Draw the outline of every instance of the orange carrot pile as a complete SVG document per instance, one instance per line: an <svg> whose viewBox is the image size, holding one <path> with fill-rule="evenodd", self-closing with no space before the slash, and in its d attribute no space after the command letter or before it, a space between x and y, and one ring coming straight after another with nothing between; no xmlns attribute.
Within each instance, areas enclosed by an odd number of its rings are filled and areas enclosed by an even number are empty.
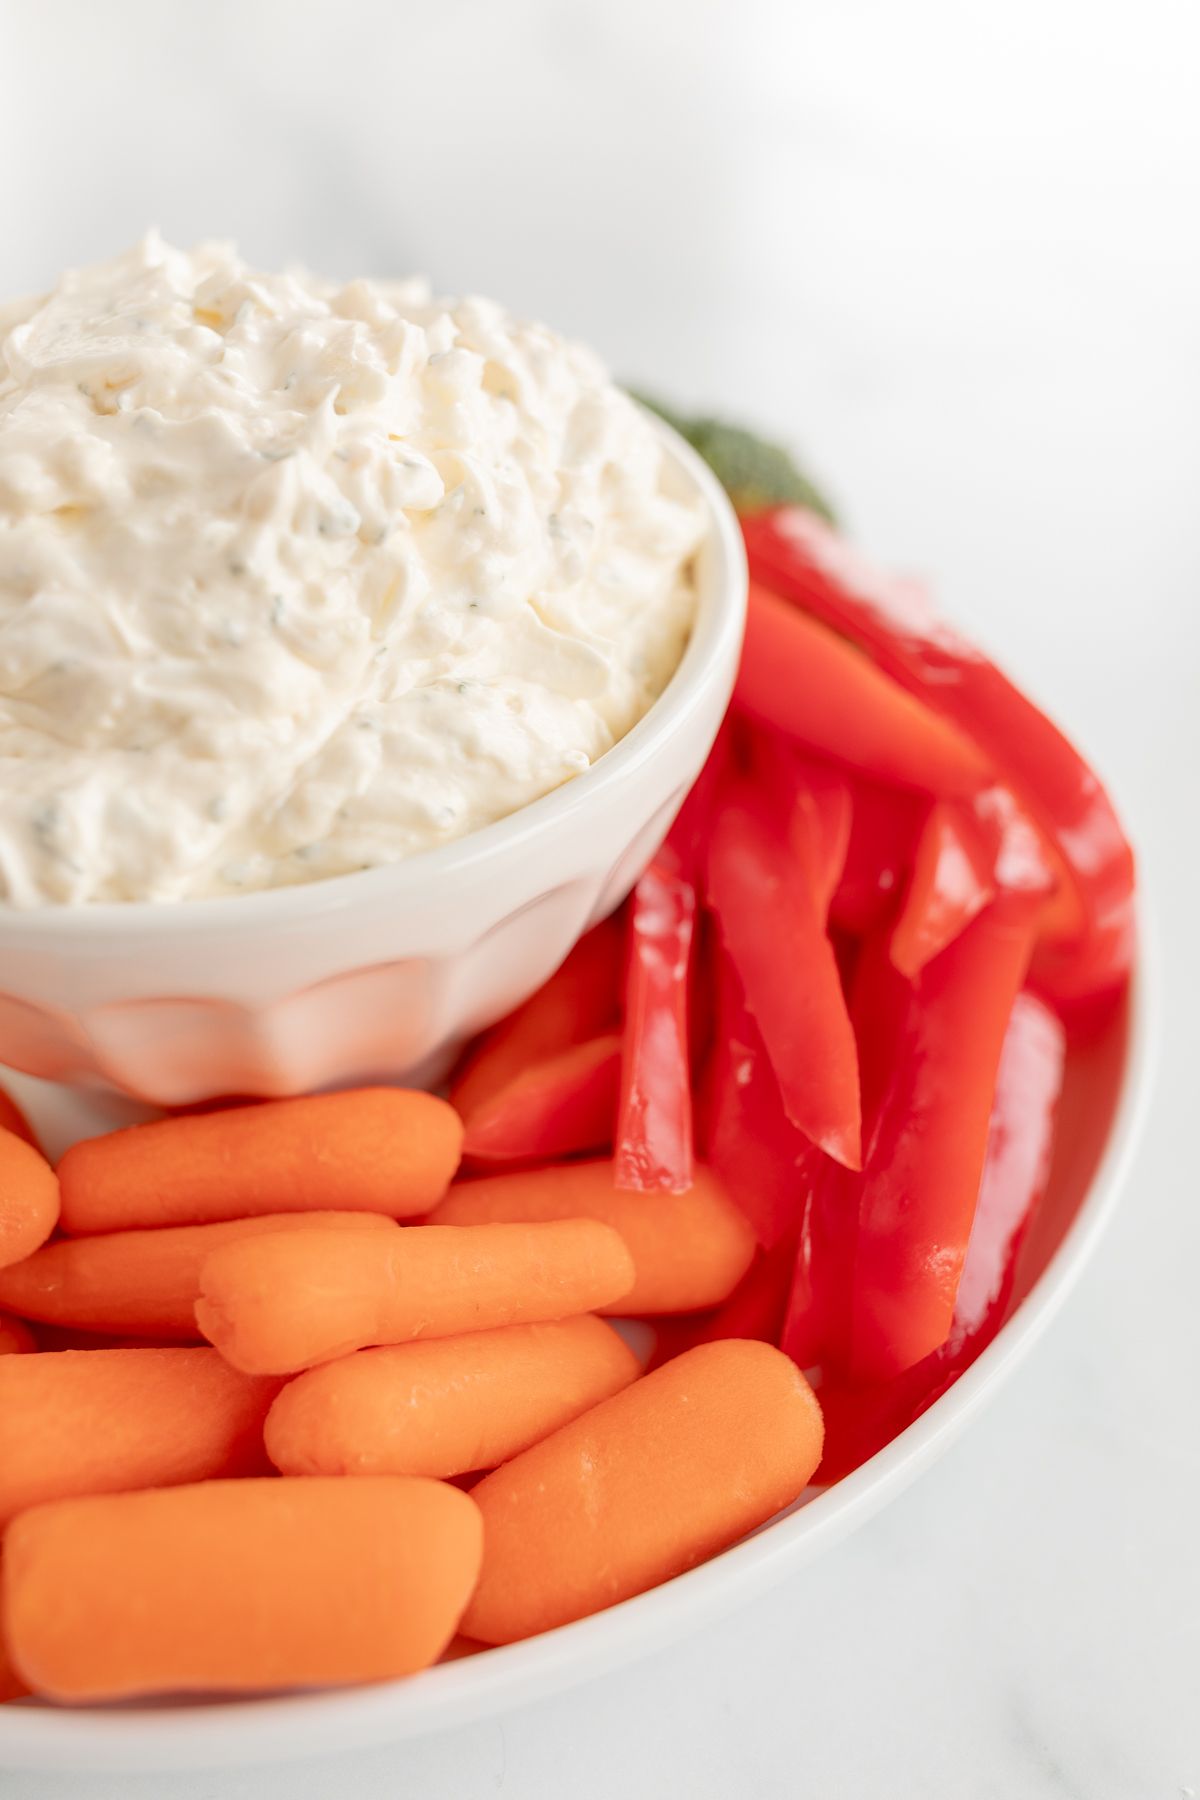
<svg viewBox="0 0 1200 1800"><path fill-rule="evenodd" d="M473 1470L494 1468L627 1385L639 1375L639 1362L612 1328L586 1315L556 1322L510 1326L448 1338L367 1350L311 1370L285 1386L272 1407L265 1426L266 1449L277 1468L287 1475L419 1475L450 1477Z"/></svg>
<svg viewBox="0 0 1200 1800"><path fill-rule="evenodd" d="M615 1301L632 1287L635 1269L623 1242L611 1228L585 1218L539 1224L420 1228L391 1235L311 1230L248 1239L217 1250L202 1266L196 1316L203 1333L235 1367L254 1373L290 1373L368 1346L442 1337L503 1325L562 1319Z"/></svg>
<svg viewBox="0 0 1200 1800"><path fill-rule="evenodd" d="M371 1211L398 1218L424 1213L442 1197L461 1155L462 1127L455 1110L432 1095L404 1090L366 1089L152 1122L79 1143L66 1153L60 1166L63 1229L74 1234L200 1223L283 1212L325 1210Z"/></svg>
<svg viewBox="0 0 1200 1800"><path fill-rule="evenodd" d="M35 1148L0 1127L14 1253L1 1273L0 1368L0 1527L8 1526L0 1590L0 1697L85 1702L167 1692L234 1691L388 1678L425 1666L442 1654L469 1612L475 1638L500 1641L634 1593L732 1540L795 1497L820 1455L820 1415L806 1383L777 1351L747 1342L704 1347L651 1375L599 1311L699 1318L735 1293L755 1258L755 1234L710 1169L696 1166L684 1190L639 1194L620 1188L610 1159L534 1168L451 1186L464 1134L450 1108L423 1095L370 1091L169 1119L76 1146L54 1174ZM548 999L476 1057L464 1082L478 1143L521 1159L525 1145L588 1140L586 1088L573 1084L565 996L573 995L597 1028L612 1025L615 935L599 933ZM528 1043L544 1054L528 1081L515 1061ZM448 1483L479 1472L483 1506ZM52 1237L61 1185L64 1236Z"/></svg>
<svg viewBox="0 0 1200 1800"><path fill-rule="evenodd" d="M417 1479L381 1478L370 1482L265 1480L208 1482L176 1489L61 1501L33 1508L9 1528L5 1558L3 1626L16 1672L37 1692L64 1701L94 1701L155 1692L264 1689L379 1680L412 1672L433 1662L450 1639L476 1580L481 1554L480 1513L470 1497L449 1486Z"/></svg>

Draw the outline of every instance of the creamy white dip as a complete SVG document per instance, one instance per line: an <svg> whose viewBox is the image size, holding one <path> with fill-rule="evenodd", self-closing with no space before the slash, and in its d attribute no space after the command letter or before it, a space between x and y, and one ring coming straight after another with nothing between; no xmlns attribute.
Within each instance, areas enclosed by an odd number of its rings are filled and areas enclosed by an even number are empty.
<svg viewBox="0 0 1200 1800"><path fill-rule="evenodd" d="M152 236L118 260L66 274L51 294L0 308L0 896L15 906L215 895L311 880L396 860L499 819L587 768L642 717L675 670L693 619L690 561L704 526L698 505L676 482L653 429L589 352L482 299L437 300L421 282L332 284L302 273L260 274L219 242L181 253Z"/></svg>

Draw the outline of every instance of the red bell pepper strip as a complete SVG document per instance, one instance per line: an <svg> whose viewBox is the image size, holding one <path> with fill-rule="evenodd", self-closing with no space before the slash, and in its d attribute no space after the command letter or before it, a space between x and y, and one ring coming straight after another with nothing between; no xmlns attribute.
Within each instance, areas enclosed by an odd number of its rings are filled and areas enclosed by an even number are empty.
<svg viewBox="0 0 1200 1800"><path fill-rule="evenodd" d="M987 759L963 732L881 672L859 648L764 587L751 584L745 639L734 699L741 711L825 756L884 782L937 795L967 795L986 785L991 776Z"/></svg>
<svg viewBox="0 0 1200 1800"><path fill-rule="evenodd" d="M689 968L696 922L696 896L694 886L660 860L653 863L635 887L629 911L629 947L619 1115L615 1147L615 1178L618 1188L636 1191L682 1191L691 1185L693 1157L688 1005Z"/></svg>
<svg viewBox="0 0 1200 1800"><path fill-rule="evenodd" d="M780 1090L758 1027L747 1009L738 978L727 957L717 950L715 1032L707 1082L706 1155L731 1197L744 1213L763 1247L772 1248L795 1233L810 1167L818 1152L786 1116Z"/></svg>
<svg viewBox="0 0 1200 1800"><path fill-rule="evenodd" d="M940 801L932 805L917 843L910 880L900 912L890 936L889 953L893 965L910 980L915 979L925 965L957 937L970 921L994 898L993 871L995 860L972 813L957 803Z"/></svg>
<svg viewBox="0 0 1200 1800"><path fill-rule="evenodd" d="M825 1449L818 1480L833 1481L861 1464L932 1404L995 1336L1009 1307L1017 1253L1048 1182L1056 1116L1065 1063L1066 1041L1061 1022L1034 996L1026 991L1016 998L1000 1059L984 1171L949 1334L944 1344L909 1370L889 1381L856 1386L840 1381L822 1382L821 1397L826 1423Z"/></svg>
<svg viewBox="0 0 1200 1800"><path fill-rule="evenodd" d="M747 750L751 777L763 804L777 817L787 821L787 839L808 870L811 888L823 921L827 919L831 902L845 867L851 831L853 806L850 780L841 770L803 755L777 733L758 729L749 732Z"/></svg>
<svg viewBox="0 0 1200 1800"><path fill-rule="evenodd" d="M814 1173L800 1225L796 1260L781 1346L802 1369L814 1366L843 1371L850 1365L854 1261L863 1177L823 1158ZM857 1036L864 1147L868 1149L892 1073L891 1060L911 998L910 985L896 972L887 955L887 931L882 924L870 937L854 946L852 965L843 975Z"/></svg>
<svg viewBox="0 0 1200 1800"><path fill-rule="evenodd" d="M862 1155L857 1053L834 952L825 930L820 872L781 833L758 802L752 787L730 789L714 822L709 846L708 893L726 949L739 977L748 1008L758 1025L780 1088L787 1117L811 1140L837 1161L857 1169Z"/></svg>
<svg viewBox="0 0 1200 1800"><path fill-rule="evenodd" d="M852 783L851 826L843 870L830 904L830 922L839 929L861 937L870 934L895 913L907 881L923 818L923 803L919 797L858 779Z"/></svg>
<svg viewBox="0 0 1200 1800"><path fill-rule="evenodd" d="M830 906L845 867L852 820L852 799L849 784L833 771L815 767L800 785L790 823L791 841L813 870L813 893L820 914L827 923Z"/></svg>
<svg viewBox="0 0 1200 1800"><path fill-rule="evenodd" d="M903 1372L942 1344L949 1332L984 1163L998 1064L1014 1001L1028 969L1039 902L1032 896L1003 894L909 985L877 954L863 954L855 983L854 1014L861 1040L871 1044L864 1062L864 1106L870 1125L864 1170L857 1182L857 1207L848 1209L847 1226L854 1238L850 1307L850 1366L853 1379L880 1379Z"/></svg>
<svg viewBox="0 0 1200 1800"><path fill-rule="evenodd" d="M450 1100L468 1123L475 1111L530 1067L618 1025L624 936L615 918L596 926L579 941L555 974L525 1003L475 1041L450 1081Z"/></svg>
<svg viewBox="0 0 1200 1800"><path fill-rule="evenodd" d="M543 1161L580 1152L606 1149L612 1142L619 1090L622 1040L619 1033L594 1037L526 1068L499 1091L486 1098L468 1116L464 1140L464 1155L473 1162L499 1163Z"/></svg>
<svg viewBox="0 0 1200 1800"><path fill-rule="evenodd" d="M1083 999L1121 986L1131 967L1134 939L1134 859L1109 798L1092 770L1057 728L987 658L934 615L916 585L881 577L815 515L796 508L781 508L743 521L753 577L867 651L882 671L972 737L1037 824L1064 879L1056 913L1047 918L1032 973L1037 984L1058 1000Z"/></svg>

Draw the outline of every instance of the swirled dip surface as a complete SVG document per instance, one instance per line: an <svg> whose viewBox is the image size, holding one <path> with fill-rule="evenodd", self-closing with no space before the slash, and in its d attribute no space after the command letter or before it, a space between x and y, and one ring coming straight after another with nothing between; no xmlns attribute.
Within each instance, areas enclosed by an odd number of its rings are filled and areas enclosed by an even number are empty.
<svg viewBox="0 0 1200 1800"><path fill-rule="evenodd" d="M638 721L674 672L693 618L690 560L703 530L697 505L675 486L654 431L588 352L483 300L437 301L421 283L335 285L300 274L260 274L219 243L180 253L152 237L116 261L68 273L51 294L0 309L0 896L13 905L205 896L305 881L395 860L500 818L585 769Z"/></svg>

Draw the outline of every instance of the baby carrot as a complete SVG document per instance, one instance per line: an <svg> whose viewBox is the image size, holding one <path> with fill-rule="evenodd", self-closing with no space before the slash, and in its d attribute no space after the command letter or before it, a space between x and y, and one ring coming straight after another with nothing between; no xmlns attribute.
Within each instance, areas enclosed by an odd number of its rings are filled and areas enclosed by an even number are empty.
<svg viewBox="0 0 1200 1800"><path fill-rule="evenodd" d="M31 1320L94 1332L193 1341L199 1336L194 1309L199 1293L199 1269L208 1255L223 1244L250 1236L309 1228L396 1232L395 1221L376 1213L323 1212L271 1214L210 1224L102 1234L98 1236L58 1240L0 1273L0 1306L8 1306Z"/></svg>
<svg viewBox="0 0 1200 1800"><path fill-rule="evenodd" d="M799 1496L819 1462L823 1433L819 1404L803 1376L782 1352L760 1342L729 1339L688 1350L481 1480L471 1492L483 1515L485 1550L480 1582L461 1626L465 1634L491 1644L514 1641L591 1614L664 1581L733 1543Z"/></svg>
<svg viewBox="0 0 1200 1800"><path fill-rule="evenodd" d="M22 1110L7 1092L0 1088L0 1128L8 1131L32 1145L38 1148L36 1136L30 1123Z"/></svg>
<svg viewBox="0 0 1200 1800"><path fill-rule="evenodd" d="M248 1239L219 1248L202 1266L196 1316L202 1332L234 1366L252 1373L289 1373L367 1346L454 1335L503 1325L559 1319L595 1309L629 1291L634 1275L632 1260L618 1234L590 1219L540 1224L505 1224L458 1229L426 1226L389 1235L309 1230Z"/></svg>
<svg viewBox="0 0 1200 1800"><path fill-rule="evenodd" d="M20 1697L28 1693L28 1687L17 1673L12 1663L2 1625L0 1623L0 1704ZM0 1593L3 1585L3 1568L0 1562Z"/></svg>
<svg viewBox="0 0 1200 1800"><path fill-rule="evenodd" d="M515 1325L450 1338L367 1350L308 1371L287 1385L273 1404L264 1431L267 1451L277 1468L287 1475L423 1475L445 1477L497 1466L629 1384L640 1373L638 1360L613 1329L589 1314L556 1322Z"/></svg>
<svg viewBox="0 0 1200 1800"><path fill-rule="evenodd" d="M62 1497L177 1484L225 1474L259 1473L266 1465L261 1426L279 1383L251 1378L227 1366L210 1348L201 1347L46 1352L0 1358L0 1526L27 1507Z"/></svg>
<svg viewBox="0 0 1200 1800"><path fill-rule="evenodd" d="M6 1313L0 1312L0 1355L26 1353L36 1349L36 1341L32 1332L23 1320L14 1317Z"/></svg>
<svg viewBox="0 0 1200 1800"><path fill-rule="evenodd" d="M37 1148L9 1130L0 1128L0 1269L32 1253L48 1238L59 1218L60 1202L59 1183L53 1170Z"/></svg>
<svg viewBox="0 0 1200 1800"><path fill-rule="evenodd" d="M681 1193L630 1193L616 1188L612 1161L593 1161L509 1174L456 1185L431 1217L431 1224L455 1226L590 1217L611 1226L624 1238L637 1271L633 1288L617 1302L600 1310L635 1315L685 1312L717 1305L733 1290L748 1268L756 1246L753 1230L708 1168L695 1167L692 1186Z"/></svg>
<svg viewBox="0 0 1200 1800"><path fill-rule="evenodd" d="M242 1691L379 1680L412 1672L433 1662L451 1638L477 1576L481 1551L480 1514L469 1496L448 1485L418 1479L382 1478L363 1482L283 1479L205 1482L175 1489L68 1500L32 1509L9 1529L6 1553L4 1624L17 1670L37 1693L62 1701L94 1701L155 1692Z"/></svg>
<svg viewBox="0 0 1200 1800"><path fill-rule="evenodd" d="M60 1165L64 1230L76 1234L210 1222L285 1211L339 1210L370 1211L400 1218L426 1211L441 1197L461 1158L462 1125L447 1102L421 1092L379 1088L286 1100L151 1122L81 1142L68 1151Z"/></svg>

